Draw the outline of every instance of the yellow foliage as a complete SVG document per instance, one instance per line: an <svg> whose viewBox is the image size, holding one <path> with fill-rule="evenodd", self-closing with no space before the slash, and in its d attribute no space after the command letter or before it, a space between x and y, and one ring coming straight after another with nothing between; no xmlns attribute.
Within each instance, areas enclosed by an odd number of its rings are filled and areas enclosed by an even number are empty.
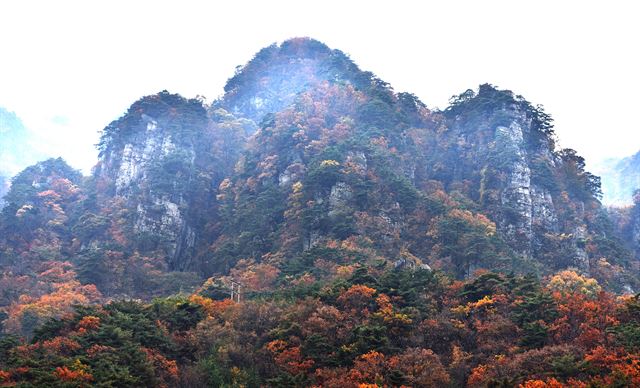
<svg viewBox="0 0 640 388"><path fill-rule="evenodd" d="M303 188L303 184L299 181L292 185L293 192L296 193L300 193Z"/></svg>
<svg viewBox="0 0 640 388"><path fill-rule="evenodd" d="M491 297L487 296L486 296L476 302L469 302L467 306L471 309L491 308L494 304L494 300Z"/></svg>
<svg viewBox="0 0 640 388"><path fill-rule="evenodd" d="M477 228L484 229L487 236L491 236L495 235L496 231L496 227L495 223L488 219L485 215L477 213L475 214L468 210L456 209L450 210L449 215L451 217L460 219Z"/></svg>
<svg viewBox="0 0 640 388"><path fill-rule="evenodd" d="M321 167L327 167L336 166L340 166L340 164L338 161L334 160L323 160L320 164Z"/></svg>
<svg viewBox="0 0 640 388"><path fill-rule="evenodd" d="M601 292L601 287L595 279L585 277L572 270L564 270L555 274L549 281L547 286L550 290L564 294L570 294L579 293L587 296L594 297Z"/></svg>

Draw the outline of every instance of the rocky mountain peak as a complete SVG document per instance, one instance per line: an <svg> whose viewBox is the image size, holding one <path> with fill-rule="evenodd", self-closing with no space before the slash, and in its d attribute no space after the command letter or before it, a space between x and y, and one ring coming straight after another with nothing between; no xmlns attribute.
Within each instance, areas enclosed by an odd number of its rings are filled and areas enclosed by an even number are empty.
<svg viewBox="0 0 640 388"><path fill-rule="evenodd" d="M223 99L215 103L213 107L221 107L237 116L248 118L259 124L265 114L278 112L293 102L298 94L323 82L336 82L361 84L366 81L366 73L362 72L343 52L331 49L319 41L309 38L294 38L279 44L274 44L261 50L246 65L239 67L234 76L227 81Z"/></svg>
<svg viewBox="0 0 640 388"><path fill-rule="evenodd" d="M159 249L166 255L171 267L182 269L188 253L195 245L195 234L187 216L190 206L190 191L196 179L196 166L201 156L199 146L206 144L204 138L208 124L206 112L200 101L186 98L164 91L154 95L145 97L135 102L124 116L108 125L103 132L100 144L100 159L93 175L110 196L125 199L134 216L129 226L137 236L146 236L162 242L159 246L152 244L146 248Z"/></svg>

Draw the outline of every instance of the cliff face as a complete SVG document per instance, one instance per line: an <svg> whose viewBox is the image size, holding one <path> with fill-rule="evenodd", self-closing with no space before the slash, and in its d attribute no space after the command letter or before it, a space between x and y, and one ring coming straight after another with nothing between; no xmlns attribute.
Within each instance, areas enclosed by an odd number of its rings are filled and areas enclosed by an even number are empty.
<svg viewBox="0 0 640 388"><path fill-rule="evenodd" d="M495 142L506 141L506 146L513 150L513 157L505 183L501 188L500 199L500 205L506 209L512 209L518 216L513 223L505 216L499 222L500 226L511 240L516 240L521 236L525 242L521 248L522 252L529 255L533 254L534 232L534 225L539 226L546 231L558 231L557 216L549 190L533 182L530 160L544 155L546 157L550 155L547 148L528 150L525 143L525 135L532 131L530 120L526 119L525 115L518 114L508 127L500 126L496 128ZM551 167L555 167L553 159L548 157Z"/></svg>
<svg viewBox="0 0 640 388"><path fill-rule="evenodd" d="M570 265L589 273L589 262L584 242L592 238L584 207L599 208L597 178L584 170L584 161L571 150L556 150L550 118L539 108L531 106L526 100L507 91L501 91L484 84L477 92L467 91L452 101L452 106L443 112L445 119L445 128L437 132L432 147L427 176L445 182L449 190L461 191L479 204L495 223L512 249L522 257L553 266ZM562 254L570 256L559 261L549 255L549 239L562 246Z"/></svg>
<svg viewBox="0 0 640 388"><path fill-rule="evenodd" d="M95 179L105 183L111 196L125 199L132 215L131 226L139 245L145 249L159 249L166 254L170 269L184 269L188 267L189 258L193 256L196 236L193 223L189 215L192 204L192 193L197 177L198 143L206 133L208 122L205 110L198 101L190 100L164 92L157 95L144 98L134 104L126 115L109 125L104 131L101 146L100 162L95 170Z"/></svg>

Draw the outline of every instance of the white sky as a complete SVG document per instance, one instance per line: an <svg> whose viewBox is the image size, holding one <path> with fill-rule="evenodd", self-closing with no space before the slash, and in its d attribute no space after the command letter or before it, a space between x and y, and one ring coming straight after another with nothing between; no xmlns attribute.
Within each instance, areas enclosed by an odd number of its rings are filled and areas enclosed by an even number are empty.
<svg viewBox="0 0 640 388"><path fill-rule="evenodd" d="M436 1L245 1L48 1L6 0L0 1L0 105L18 114L46 152L64 157L74 166L88 172L96 160L97 131L122 114L137 98L165 89L191 97L201 94L212 100L218 96L237 65L245 64L261 47L295 36L310 36L349 54L362 69L372 71L399 91L415 92L429 107L445 107L449 97L485 82L514 91L535 104L541 103L554 118L561 145L577 149L589 161L612 156L625 156L640 150L640 125L637 116L640 92L640 12L634 1Z"/></svg>

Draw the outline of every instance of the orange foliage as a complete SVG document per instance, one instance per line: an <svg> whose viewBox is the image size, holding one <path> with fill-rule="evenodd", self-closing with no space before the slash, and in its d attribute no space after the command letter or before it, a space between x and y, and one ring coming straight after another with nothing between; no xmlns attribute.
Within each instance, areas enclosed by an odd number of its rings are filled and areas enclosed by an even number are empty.
<svg viewBox="0 0 640 388"><path fill-rule="evenodd" d="M375 314L376 317L382 318L383 322L388 325L394 326L396 327L390 331L394 335L399 335L399 333L394 330L395 328L411 324L412 322L408 315L394 311L393 305L390 298L386 294L381 294L376 298L376 302L378 306L378 310Z"/></svg>
<svg viewBox="0 0 640 388"><path fill-rule="evenodd" d="M289 347L283 340L275 340L268 343L265 347L274 355L274 359L277 365L291 374L296 375L300 373L304 373L314 365L314 361L310 359L303 359L300 347L298 346Z"/></svg>
<svg viewBox="0 0 640 388"><path fill-rule="evenodd" d="M189 301L196 304L200 305L207 314L211 316L215 316L225 312L231 307L235 306L237 303L230 299L216 300L209 298L196 294L189 296Z"/></svg>
<svg viewBox="0 0 640 388"><path fill-rule="evenodd" d="M74 305L85 305L90 303L94 303L100 300L101 296L95 285L82 285L75 278L75 272L64 269L69 263L61 263L60 268L52 268L41 273L39 277L48 281L52 289L49 293L43 295L37 298L29 297L25 295L20 297L18 302L11 305L8 310L9 317L6 322L6 329L10 332L27 334L33 327L23 327L23 317L27 315L34 317L39 321L54 317L59 318L64 314L72 311Z"/></svg>
<svg viewBox="0 0 640 388"><path fill-rule="evenodd" d="M630 381L632 386L640 386L640 356L636 353L629 353L625 352L621 349L608 349L602 346L598 346L585 356L585 360L607 375L598 379L604 385L609 386L613 386L615 375L619 374L626 377Z"/></svg>
<svg viewBox="0 0 640 388"><path fill-rule="evenodd" d="M93 376L82 369L72 370L65 366L62 367L58 367L53 371L54 376L63 381L74 382L89 382L93 380Z"/></svg>
<svg viewBox="0 0 640 388"><path fill-rule="evenodd" d="M489 369L487 365L479 365L472 370L470 375L467 381L467 385L471 387L481 387L485 386L486 379L489 372Z"/></svg>
<svg viewBox="0 0 640 388"><path fill-rule="evenodd" d="M78 323L78 330L84 332L97 329L100 325L100 319L99 317L91 316L84 316Z"/></svg>
<svg viewBox="0 0 640 388"><path fill-rule="evenodd" d="M266 263L258 263L248 260L240 260L231 271L231 276L249 289L255 291L262 291L270 288L278 277L279 269L273 265Z"/></svg>
<svg viewBox="0 0 640 388"><path fill-rule="evenodd" d="M554 378L543 380L529 380L519 385L519 388L561 388L565 387L564 385Z"/></svg>
<svg viewBox="0 0 640 388"><path fill-rule="evenodd" d="M80 349L81 345L76 341L66 337L54 337L53 339L42 342L42 348L51 352L59 354L70 354Z"/></svg>
<svg viewBox="0 0 640 388"><path fill-rule="evenodd" d="M314 372L315 381L319 384L313 386L313 388L330 387L351 388L349 387L355 388L360 386L358 384L350 380L347 374L347 370L344 368L319 368Z"/></svg>
<svg viewBox="0 0 640 388"><path fill-rule="evenodd" d="M388 362L389 369L397 369L403 372L410 386L421 387L428 387L445 386L449 385L450 377L439 358L433 351L429 349L409 348L401 354L391 357Z"/></svg>
<svg viewBox="0 0 640 388"><path fill-rule="evenodd" d="M0 370L0 382L8 382L11 378L11 373L8 372L3 370Z"/></svg>
<svg viewBox="0 0 640 388"><path fill-rule="evenodd" d="M474 227L485 231L485 235L490 236L496 234L496 225L484 215L479 213L473 213L470 211L456 208L451 210L447 215L452 218L456 218L464 221L470 225Z"/></svg>
<svg viewBox="0 0 640 388"><path fill-rule="evenodd" d="M616 311L619 305L609 294L601 292L597 295L597 299L593 299L589 296L582 293L568 294L553 294L557 301L557 308L560 316L551 324L550 331L558 344L569 340L576 339L578 343L586 347L592 347L607 344L609 335L606 334L606 329L618 323L616 317Z"/></svg>
<svg viewBox="0 0 640 388"><path fill-rule="evenodd" d="M164 384L160 386L173 386L177 382L179 374L178 366L176 360L169 360L156 350L145 348L140 348L146 355L148 361L153 365L156 372L160 377Z"/></svg>
<svg viewBox="0 0 640 388"><path fill-rule="evenodd" d="M342 293L338 298L338 302L348 308L362 310L367 308L372 301L373 296L377 291L373 288L369 287L365 285L353 285L347 290Z"/></svg>
<svg viewBox="0 0 640 388"><path fill-rule="evenodd" d="M375 351L371 351L356 358L353 368L349 372L350 379L355 382L368 383L376 383L378 379L382 381L382 377L386 368L386 363L385 356L381 353Z"/></svg>

